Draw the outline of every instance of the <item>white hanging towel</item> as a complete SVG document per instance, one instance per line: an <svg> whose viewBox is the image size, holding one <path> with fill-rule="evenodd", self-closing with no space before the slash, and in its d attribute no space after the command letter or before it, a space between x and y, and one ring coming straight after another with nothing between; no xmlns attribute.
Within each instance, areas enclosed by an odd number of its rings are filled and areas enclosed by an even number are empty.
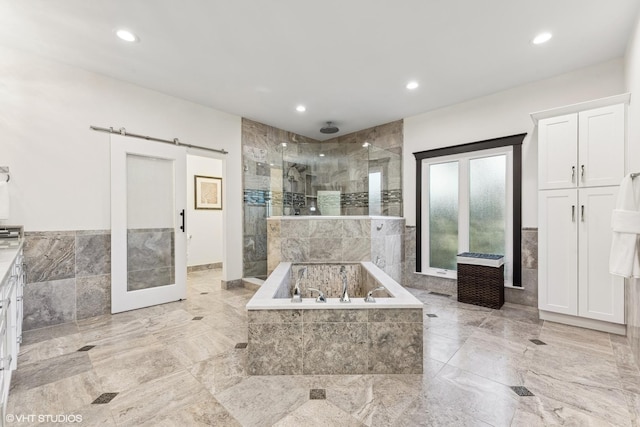
<svg viewBox="0 0 640 427"><path fill-rule="evenodd" d="M8 182L4 181L0 181L0 220L5 220L9 219L10 203Z"/></svg>
<svg viewBox="0 0 640 427"><path fill-rule="evenodd" d="M610 273L628 278L633 276L640 279L640 177L634 180L629 174L622 180L617 201L616 206L612 214L612 225L613 235L610 256Z"/></svg>

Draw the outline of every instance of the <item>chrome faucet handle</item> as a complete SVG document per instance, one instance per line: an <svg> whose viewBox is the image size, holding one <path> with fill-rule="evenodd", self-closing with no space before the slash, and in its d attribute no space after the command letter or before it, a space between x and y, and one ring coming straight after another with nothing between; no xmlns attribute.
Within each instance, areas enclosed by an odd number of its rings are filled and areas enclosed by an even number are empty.
<svg viewBox="0 0 640 427"><path fill-rule="evenodd" d="M307 288L310 292L314 291L318 292L319 295L318 296L316 299L316 303L326 303L326 299L324 294L321 290L314 288Z"/></svg>
<svg viewBox="0 0 640 427"><path fill-rule="evenodd" d="M380 290L384 290L385 289L384 286L380 286L380 287L374 289L368 292L367 296L364 300L364 302L366 302L375 303L376 301L374 297L373 296L373 292Z"/></svg>
<svg viewBox="0 0 640 427"><path fill-rule="evenodd" d="M307 277L307 268L306 266L298 270L298 280L300 280Z"/></svg>

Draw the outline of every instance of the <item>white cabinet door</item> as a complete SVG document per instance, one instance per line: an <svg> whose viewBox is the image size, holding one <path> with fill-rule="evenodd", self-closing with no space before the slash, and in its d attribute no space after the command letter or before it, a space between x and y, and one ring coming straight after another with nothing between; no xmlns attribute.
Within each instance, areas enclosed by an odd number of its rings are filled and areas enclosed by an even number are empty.
<svg viewBox="0 0 640 427"><path fill-rule="evenodd" d="M573 189L539 191L539 258L538 262L539 274L538 295L539 309L554 312L572 315L578 315L578 246L577 227L578 215L577 190Z"/></svg>
<svg viewBox="0 0 640 427"><path fill-rule="evenodd" d="M586 187L619 185L624 175L624 152L625 130L624 126L625 108L623 104L609 106L580 112L578 120L579 126L578 138L579 142L578 150L579 154L579 187Z"/></svg>
<svg viewBox="0 0 640 427"><path fill-rule="evenodd" d="M615 206L619 187L604 187L602 188L587 188L579 190L579 252L579 308L578 312L579 316L616 323L624 324L624 278L609 274L609 256L612 237L611 226L611 213Z"/></svg>
<svg viewBox="0 0 640 427"><path fill-rule="evenodd" d="M576 187L578 174L577 165L578 148L577 113L540 120L538 126L538 149L539 175L538 179L539 189L551 189L572 188Z"/></svg>

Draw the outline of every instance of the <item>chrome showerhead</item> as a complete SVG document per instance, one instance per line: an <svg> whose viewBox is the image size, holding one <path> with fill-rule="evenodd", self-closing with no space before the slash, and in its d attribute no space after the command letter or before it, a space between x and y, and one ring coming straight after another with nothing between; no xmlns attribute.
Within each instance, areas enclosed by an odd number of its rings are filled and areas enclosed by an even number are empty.
<svg viewBox="0 0 640 427"><path fill-rule="evenodd" d="M333 134L338 132L339 130L339 128L333 125L334 124L330 121L327 122L327 124L320 129L320 132L326 134Z"/></svg>

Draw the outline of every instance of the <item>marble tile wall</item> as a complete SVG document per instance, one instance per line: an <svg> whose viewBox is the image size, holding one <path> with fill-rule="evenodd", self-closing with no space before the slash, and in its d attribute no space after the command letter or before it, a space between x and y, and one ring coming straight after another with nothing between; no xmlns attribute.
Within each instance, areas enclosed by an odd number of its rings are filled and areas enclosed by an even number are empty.
<svg viewBox="0 0 640 427"><path fill-rule="evenodd" d="M266 218L270 216L290 215L293 208L298 209L302 215L312 214L306 206L305 185L301 182L283 182L283 165L291 167L297 158L309 157L319 145L318 141L243 118L242 122L243 178L244 198L243 277L266 277L270 269L268 265ZM386 177L381 198L381 215L402 216L401 165L401 156L403 141L403 122L400 120L324 141L324 146L333 146L326 154L326 159L332 159L313 172L315 181L326 184L315 186L315 190L341 190L341 215L369 215L367 194L369 157ZM361 149L363 142L370 142L376 149L364 150L353 150L353 146ZM284 157L282 143L287 143L286 154ZM306 171L297 172L306 179Z"/></svg>
<svg viewBox="0 0 640 427"><path fill-rule="evenodd" d="M538 304L537 296L538 290L538 249L537 228L522 228L521 252L521 261L522 273L521 278L523 290L505 288L505 302L520 304L537 308ZM457 294L457 280L424 275L415 273L416 263L416 226L406 226L405 231L405 253L402 284L406 286L454 295Z"/></svg>
<svg viewBox="0 0 640 427"><path fill-rule="evenodd" d="M25 232L25 259L27 278L24 293L24 318L23 329L29 330L99 315L110 313L110 301L111 267L110 260L111 246L110 233L106 231L67 231L63 232Z"/></svg>
<svg viewBox="0 0 640 427"><path fill-rule="evenodd" d="M268 258L267 262L269 275L282 261L299 263L310 262L348 262L371 261L375 263L392 278L400 284L402 279L402 262L404 254L403 228L405 220L401 218L366 218L352 219L345 217L338 219L325 219L321 217L291 218L269 218L267 222Z"/></svg>
<svg viewBox="0 0 640 427"><path fill-rule="evenodd" d="M248 312L248 374L253 375L320 375L353 374L421 374L423 370L423 309L341 309L337 310L265 310Z"/></svg>

